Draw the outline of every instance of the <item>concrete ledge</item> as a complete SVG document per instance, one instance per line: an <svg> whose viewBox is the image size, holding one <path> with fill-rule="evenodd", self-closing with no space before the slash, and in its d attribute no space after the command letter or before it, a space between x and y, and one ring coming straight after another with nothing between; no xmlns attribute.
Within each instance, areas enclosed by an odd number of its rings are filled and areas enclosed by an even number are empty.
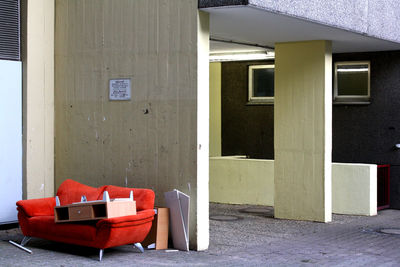
<svg viewBox="0 0 400 267"><path fill-rule="evenodd" d="M274 196L274 160L267 160L247 159L242 156L233 156L231 157L211 157L209 166L210 170L210 201L218 203L239 204L249 204L273 206Z"/></svg>
<svg viewBox="0 0 400 267"><path fill-rule="evenodd" d="M270 160L248 159L244 156L228 156L224 157L210 157L210 202L233 204L250 204L274 206L274 160ZM351 215L363 215L372 216L377 214L377 165L369 164L332 163L332 213Z"/></svg>
<svg viewBox="0 0 400 267"><path fill-rule="evenodd" d="M367 215L372 216L377 214L377 165L367 164L358 164L336 163L332 163L332 207L333 213L353 215Z"/></svg>

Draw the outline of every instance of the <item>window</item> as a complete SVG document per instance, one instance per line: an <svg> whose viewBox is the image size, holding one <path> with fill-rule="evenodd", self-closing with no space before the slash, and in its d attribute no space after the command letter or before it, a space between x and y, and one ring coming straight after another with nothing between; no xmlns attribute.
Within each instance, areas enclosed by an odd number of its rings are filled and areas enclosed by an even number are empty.
<svg viewBox="0 0 400 267"><path fill-rule="evenodd" d="M273 104L274 100L274 65L253 65L249 66L248 98L249 104Z"/></svg>
<svg viewBox="0 0 400 267"><path fill-rule="evenodd" d="M339 62L335 63L334 90L334 103L360 104L369 103L370 95L370 61L364 61L362 62Z"/></svg>

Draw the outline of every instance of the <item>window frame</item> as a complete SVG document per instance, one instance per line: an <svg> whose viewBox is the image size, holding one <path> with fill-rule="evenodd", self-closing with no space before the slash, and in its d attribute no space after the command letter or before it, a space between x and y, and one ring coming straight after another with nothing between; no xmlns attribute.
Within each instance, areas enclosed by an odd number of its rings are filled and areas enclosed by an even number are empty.
<svg viewBox="0 0 400 267"><path fill-rule="evenodd" d="M365 60L363 61L339 61L334 63L334 86L333 103L338 104L369 104L370 102L370 80L371 66L370 61ZM367 84L368 88L368 94L366 95L338 95L338 79L337 81L338 76L337 74L338 66L345 66L348 65L367 65L368 67L368 80Z"/></svg>
<svg viewBox="0 0 400 267"><path fill-rule="evenodd" d="M274 104L274 96L272 97L257 97L253 96L253 91L254 93L253 86L253 70L256 69L270 69L270 68L274 69L274 78L275 76L275 65L276 64L272 63L271 64L253 65L249 65L248 68L248 104Z"/></svg>

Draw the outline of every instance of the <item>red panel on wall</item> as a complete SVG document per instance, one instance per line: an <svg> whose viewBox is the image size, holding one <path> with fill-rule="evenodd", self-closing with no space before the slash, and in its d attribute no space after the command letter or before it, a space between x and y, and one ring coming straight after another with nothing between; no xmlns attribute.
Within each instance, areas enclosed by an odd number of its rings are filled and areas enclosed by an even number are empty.
<svg viewBox="0 0 400 267"><path fill-rule="evenodd" d="M389 208L390 200L390 165L378 165L377 176L377 209L380 210L384 209Z"/></svg>

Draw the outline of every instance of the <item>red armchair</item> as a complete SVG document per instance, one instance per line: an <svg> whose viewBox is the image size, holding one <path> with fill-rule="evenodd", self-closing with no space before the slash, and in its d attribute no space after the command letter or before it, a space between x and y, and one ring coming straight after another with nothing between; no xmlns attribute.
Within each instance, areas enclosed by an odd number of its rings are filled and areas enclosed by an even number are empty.
<svg viewBox="0 0 400 267"><path fill-rule="evenodd" d="M130 191L133 191L134 197L136 202L137 214L128 216L99 220L99 221L79 223L55 223L54 218L54 209L56 202L54 197L48 198L25 200L17 201L18 219L24 238L21 245L25 245L29 241L30 237L36 237L54 241L92 247L100 249L99 258L101 262L104 249L117 246L129 244L133 244L143 253L143 249L140 243L144 240L150 230L154 216L154 200L155 196L153 190L147 189L125 188L111 185L95 188L81 184L72 180L66 180L60 186L57 192L61 205L65 205L80 201L82 194L86 196L88 201L93 200L102 200L104 190L109 193L110 198L124 198L129 197Z"/></svg>

